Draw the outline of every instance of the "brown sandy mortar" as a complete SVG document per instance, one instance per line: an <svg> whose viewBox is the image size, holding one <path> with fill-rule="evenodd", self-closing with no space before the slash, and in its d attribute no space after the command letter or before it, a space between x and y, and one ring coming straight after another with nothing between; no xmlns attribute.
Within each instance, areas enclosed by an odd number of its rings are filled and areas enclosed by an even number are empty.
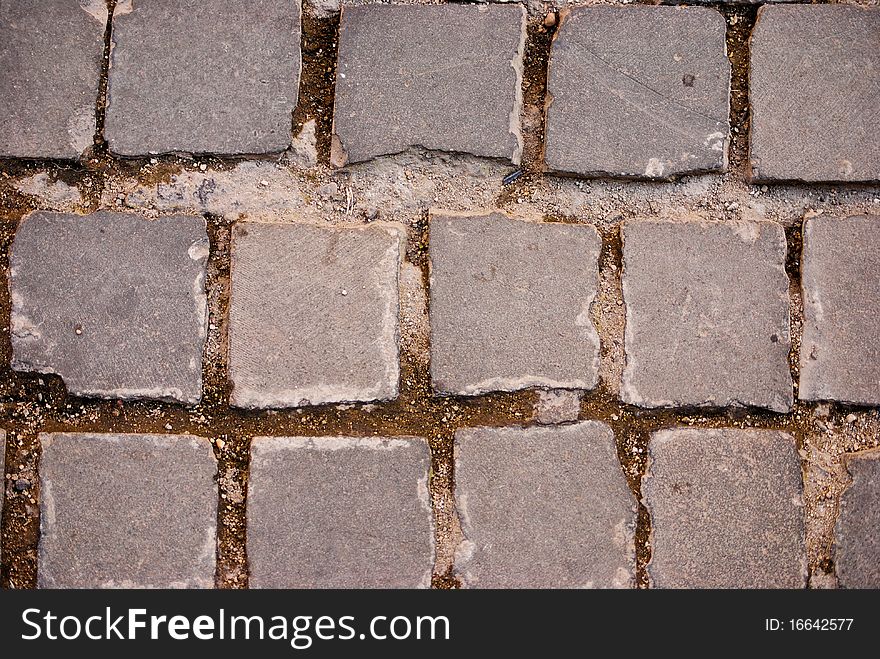
<svg viewBox="0 0 880 659"><path fill-rule="evenodd" d="M749 72L750 68L749 49L749 41L757 18L758 6L750 5L741 6L723 6L719 8L727 23L726 40L728 57L731 67L730 111L729 118L731 139L728 149L729 170L746 175L748 172L748 147L750 122L749 91Z"/></svg>
<svg viewBox="0 0 880 659"><path fill-rule="evenodd" d="M545 106L547 90L547 77L551 46L558 22L559 12L551 11L546 14L542 12L538 14L529 16L527 20L525 49L523 59L522 93L523 97L520 118L523 148L520 167L524 175L510 185L503 186L496 201L498 208L514 202L535 181L540 179L544 169L544 138Z"/></svg>
<svg viewBox="0 0 880 659"><path fill-rule="evenodd" d="M302 67L300 77L300 89L297 107L294 109L292 127L294 136L298 135L307 121L314 119L317 152L319 162L329 163L332 130L336 74L337 49L340 14L336 13L326 17L317 17L311 14L308 7L304 5L302 15Z"/></svg>

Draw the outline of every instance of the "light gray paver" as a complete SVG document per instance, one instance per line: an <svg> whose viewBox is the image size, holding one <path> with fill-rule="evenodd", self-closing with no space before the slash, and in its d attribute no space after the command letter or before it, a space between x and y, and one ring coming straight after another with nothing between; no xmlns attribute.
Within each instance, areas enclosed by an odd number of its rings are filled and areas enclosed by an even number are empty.
<svg viewBox="0 0 880 659"><path fill-rule="evenodd" d="M334 402L388 400L397 396L399 372L398 337L400 234L396 227L375 225L365 228L328 228L305 224L236 223L233 233L229 349L233 405L250 408L287 407Z"/></svg>
<svg viewBox="0 0 880 659"><path fill-rule="evenodd" d="M625 402L646 407L733 406L758 406L781 412L789 411L794 400L788 358L790 346L788 280L785 271L786 240L782 227L773 223L642 222L627 222L623 228L623 292L626 309L625 364L621 394Z"/></svg>
<svg viewBox="0 0 880 659"><path fill-rule="evenodd" d="M522 149L520 129L521 90L526 14L523 6L469 6L450 4L435 6L393 6L375 4L358 7L344 7L341 15L334 120L335 152L331 158L336 166L367 160L377 156L401 152L411 146L511 160L518 164Z"/></svg>
<svg viewBox="0 0 880 659"><path fill-rule="evenodd" d="M689 172L725 170L728 132L730 65L726 55L726 27L724 17L715 9L695 7L574 7L561 23L552 45L548 79L548 103L546 123L546 165L551 171L644 178L667 178Z"/></svg>
<svg viewBox="0 0 880 659"><path fill-rule="evenodd" d="M536 414L535 419L537 423L549 425L568 422L577 420L580 412L581 402L581 393L577 391L563 390L539 390L536 405Z"/></svg>
<svg viewBox="0 0 880 659"><path fill-rule="evenodd" d="M642 496L652 520L652 557L647 569L653 586L663 588L803 588L806 584L806 564L801 464L794 438L781 432L731 429L673 429L655 433L649 441L649 467L642 481Z"/></svg>
<svg viewBox="0 0 880 659"><path fill-rule="evenodd" d="M158 398L194 403L200 399L202 355L206 333L207 305L205 281L209 244L204 218L193 216L171 216L150 220L136 214L100 212L85 216L38 211L26 216L18 227L10 258L12 367L17 370L60 374L72 395L114 398Z"/></svg>
<svg viewBox="0 0 880 659"><path fill-rule="evenodd" d="M418 438L366 438L322 437L280 438L260 437L252 442L248 499L248 552L251 588L409 588L430 586L434 559L433 523L428 487L430 452L426 442Z"/></svg>
<svg viewBox="0 0 880 659"><path fill-rule="evenodd" d="M464 539L456 552L455 569L467 586L481 588L513 588L632 587L634 580L634 531L637 505L619 466L613 434L609 427L595 421L552 428L475 428L458 430L455 441L456 504Z"/></svg>
<svg viewBox="0 0 880 659"><path fill-rule="evenodd" d="M509 391L535 386L580 389L594 388L598 377L599 339L590 317L590 305L596 294L601 240L593 226L519 221L497 214L478 216L433 216L430 225L430 272L431 370L433 385L438 392L471 395L500 390Z"/></svg>
<svg viewBox="0 0 880 659"><path fill-rule="evenodd" d="M0 0L0 152L0 157L77 159L92 145L96 129L95 111L97 102L107 14L103 0Z"/></svg>
<svg viewBox="0 0 880 659"><path fill-rule="evenodd" d="M880 181L880 92L880 8L835 4L773 6L761 8L752 36L749 95L752 116L750 156L753 178L758 180L845 181Z"/></svg>
<svg viewBox="0 0 880 659"><path fill-rule="evenodd" d="M826 216L810 218L804 223L804 236L802 284L805 322L800 354L800 378L799 397L808 400L835 400L872 405L880 404L880 215L837 218Z"/></svg>
<svg viewBox="0 0 880 659"><path fill-rule="evenodd" d="M294 0L251 0L243 4L218 0L169 0L165 2L135 2L118 3L114 18L105 131L111 152L126 156L173 152L235 154L258 154L282 151L291 144L292 112L296 105L301 64L300 43L300 3Z"/></svg>
<svg viewBox="0 0 880 659"><path fill-rule="evenodd" d="M95 434L40 434L42 453L40 470L41 532L37 581L40 588L212 588L215 580L217 507L216 462L209 441L191 436Z"/></svg>
<svg viewBox="0 0 880 659"><path fill-rule="evenodd" d="M880 448L848 455L843 459L853 481L842 496L839 515L836 526L834 554L836 572L841 586L845 588L880 588Z"/></svg>

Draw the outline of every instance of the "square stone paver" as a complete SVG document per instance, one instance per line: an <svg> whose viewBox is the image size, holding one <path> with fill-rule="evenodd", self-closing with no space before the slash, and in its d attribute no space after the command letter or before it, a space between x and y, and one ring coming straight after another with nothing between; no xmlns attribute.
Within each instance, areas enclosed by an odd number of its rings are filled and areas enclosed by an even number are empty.
<svg viewBox="0 0 880 659"><path fill-rule="evenodd" d="M880 405L880 215L836 218L826 216L810 218L805 222L802 267L802 285L805 321L800 353L800 380L799 397L808 400L836 400L871 405Z"/></svg>
<svg viewBox="0 0 880 659"><path fill-rule="evenodd" d="M521 88L526 12L522 6L470 6L447 4L436 6L402 6L373 4L359 7L344 7L341 15L335 100L333 164L339 166L405 150L411 146L519 161L522 148L520 128Z"/></svg>
<svg viewBox="0 0 880 659"><path fill-rule="evenodd" d="M430 586L434 559L433 521L428 486L431 453L425 440L417 438L371 438L321 437L281 438L259 437L252 442L247 513L248 534L249 584L251 588L409 588Z"/></svg>
<svg viewBox="0 0 880 659"><path fill-rule="evenodd" d="M118 3L114 17L105 132L111 152L128 156L173 152L232 154L258 154L283 151L291 144L292 112L296 105L301 64L300 43L300 3L292 0L253 0L244 4L222 0L168 0L164 2L135 2Z"/></svg>
<svg viewBox="0 0 880 659"><path fill-rule="evenodd" d="M478 588L521 588L632 587L634 582L634 532L637 506L619 465L613 433L606 425L593 421L552 428L475 428L456 431L455 445L456 506L462 526L463 540L456 553L455 570L466 586Z"/></svg>
<svg viewBox="0 0 880 659"><path fill-rule="evenodd" d="M39 547L38 586L44 588L213 588L216 557L216 528L217 508L216 461L209 441L191 436L157 435L73 434L41 434L41 535Z"/></svg>
<svg viewBox="0 0 880 659"><path fill-rule="evenodd" d="M761 7L751 39L750 96L752 118L750 156L753 177L757 180L846 181L880 181L880 63L880 8L834 4Z"/></svg>
<svg viewBox="0 0 880 659"><path fill-rule="evenodd" d="M716 9L669 7L603 7L574 8L563 20L552 43L548 79L548 105L546 121L546 165L551 171L643 178L664 178L690 172L725 170L728 132L730 65L726 55L726 27L724 18Z"/></svg>
<svg viewBox="0 0 880 659"><path fill-rule="evenodd" d="M652 532L652 557L647 569L653 586L661 588L804 588L806 584L806 566L802 472L795 439L781 432L753 430L672 429L653 434L649 443L649 467L642 481L642 496L651 518Z"/></svg>
<svg viewBox="0 0 880 659"><path fill-rule="evenodd" d="M400 234L396 227L375 225L365 228L328 228L305 224L237 223L233 231L229 350L232 405L251 408L288 407L335 402L386 400L397 397L399 376L398 337Z"/></svg>
<svg viewBox="0 0 880 659"><path fill-rule="evenodd" d="M773 223L639 222L627 222L623 228L623 292L626 309L625 365L621 393L624 402L645 407L733 406L758 406L781 412L789 412L794 398L788 360L790 346L788 280L785 270L786 239L782 227Z"/></svg>
<svg viewBox="0 0 880 659"><path fill-rule="evenodd" d="M598 379L599 339L590 316L590 306L596 294L601 239L593 226L516 221L498 213L484 216L432 216L430 224L430 271L431 375L436 392L471 395L498 390L510 391L535 386L555 388L592 389Z"/></svg>
<svg viewBox="0 0 880 659"><path fill-rule="evenodd" d="M96 129L95 116L108 11L103 0L0 0L0 140L0 157L77 159L92 145Z"/></svg>
<svg viewBox="0 0 880 659"><path fill-rule="evenodd" d="M842 496L836 528L834 551L835 569L842 588L880 588L880 448L844 456L844 463L853 481Z"/></svg>
<svg viewBox="0 0 880 659"><path fill-rule="evenodd" d="M202 355L206 333L207 303L205 281L209 244L203 217L173 216L149 220L137 214L100 212L84 216L39 211L25 217L17 230L10 257L12 367L16 370L59 374L72 395L114 398L157 398L193 403L200 399Z"/></svg>

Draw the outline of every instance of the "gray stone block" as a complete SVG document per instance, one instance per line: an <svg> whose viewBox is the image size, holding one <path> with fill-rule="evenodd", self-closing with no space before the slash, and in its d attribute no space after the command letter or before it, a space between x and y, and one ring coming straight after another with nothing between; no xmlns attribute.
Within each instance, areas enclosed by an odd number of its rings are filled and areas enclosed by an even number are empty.
<svg viewBox="0 0 880 659"><path fill-rule="evenodd" d="M880 177L880 86L877 72L880 68L880 8L836 4L775 6L761 8L751 39L750 95L751 111L750 156L753 178L757 180L846 181L879 181Z"/></svg>
<svg viewBox="0 0 880 659"><path fill-rule="evenodd" d="M339 166L405 150L411 146L511 160L518 164L522 150L520 127L521 90L526 14L522 6L403 6L369 5L343 8L340 25L334 120L334 164Z"/></svg>
<svg viewBox="0 0 880 659"><path fill-rule="evenodd" d="M334 437L312 438L281 438L259 437L252 442L247 515L250 574L249 585L253 588L409 588L430 586L434 559L433 521L428 486L430 451L426 442L420 438Z"/></svg>
<svg viewBox="0 0 880 659"><path fill-rule="evenodd" d="M97 102L107 14L103 0L0 0L0 92L0 158L34 158L77 159L92 145L96 129L95 111Z"/></svg>
<svg viewBox="0 0 880 659"><path fill-rule="evenodd" d="M645 407L734 406L758 406L781 412L789 411L794 400L788 358L790 346L788 280L785 270L786 239L782 227L772 223L650 222L627 222L623 229L623 292L626 309L625 363L621 392L624 402Z"/></svg>
<svg viewBox="0 0 880 659"><path fill-rule="evenodd" d="M118 398L156 398L195 403L200 399L202 354L206 333L207 301L205 290L206 264L209 248L204 218L192 216L172 216L149 220L137 214L100 212L85 216L37 211L25 217L18 228L10 257L12 367L16 370L59 374L73 395Z"/></svg>
<svg viewBox="0 0 880 659"><path fill-rule="evenodd" d="M852 478L852 482L842 496L839 515L836 526L834 551L835 569L842 588L880 588L880 448L844 456L844 463Z"/></svg>
<svg viewBox="0 0 880 659"><path fill-rule="evenodd" d="M396 227L373 225L367 228L329 228L303 224L237 223L233 232L229 351L232 405L251 408L288 407L336 402L386 400L397 397L399 376L398 341L400 234Z"/></svg>
<svg viewBox="0 0 880 659"><path fill-rule="evenodd" d="M118 2L114 17L105 134L112 152L127 156L172 152L232 154L257 154L284 151L291 143L292 113L296 105L301 64L300 43L300 3L294 0L253 0L244 4L222 0L176 0L165 2Z"/></svg>
<svg viewBox="0 0 880 659"><path fill-rule="evenodd" d="M806 566L802 471L795 440L787 434L773 431L726 429L672 429L653 434L649 443L649 467L642 481L642 497L651 517L652 533L651 538L652 556L647 568L653 586L661 588L805 588L807 575Z"/></svg>
<svg viewBox="0 0 880 659"><path fill-rule="evenodd" d="M549 66L545 161L548 170L578 174L663 179L686 173L725 170L728 135L730 65L726 55L726 25L723 16L715 9L695 7L575 7L562 22L552 46Z"/></svg>
<svg viewBox="0 0 880 659"><path fill-rule="evenodd" d="M619 464L612 430L601 423L591 421L553 428L477 428L457 430L455 441L456 506L462 526L463 540L456 552L455 569L466 586L480 588L519 588L632 587L634 583L634 533L637 503L625 480Z"/></svg>
<svg viewBox="0 0 880 659"><path fill-rule="evenodd" d="M431 375L436 392L471 395L500 390L510 391L534 386L579 389L593 389L598 379L599 339L590 316L590 306L596 294L601 240L593 226L519 221L497 214L478 216L433 216L430 223L430 273Z"/></svg>
<svg viewBox="0 0 880 659"><path fill-rule="evenodd" d="M800 378L799 397L808 400L836 400L869 405L880 405L880 215L839 218L825 216L808 219L804 225L804 243L802 263L802 286L805 322L800 352Z"/></svg>
<svg viewBox="0 0 880 659"><path fill-rule="evenodd" d="M39 547L38 586L42 588L213 588L216 554L217 487L215 481L217 466L209 441L194 436L94 434L41 434L41 535Z"/></svg>

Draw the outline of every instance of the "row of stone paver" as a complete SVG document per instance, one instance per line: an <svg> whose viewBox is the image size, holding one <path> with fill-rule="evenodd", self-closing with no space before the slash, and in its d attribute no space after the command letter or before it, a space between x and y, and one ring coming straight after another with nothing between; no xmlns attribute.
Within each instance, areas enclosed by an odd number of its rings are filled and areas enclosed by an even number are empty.
<svg viewBox="0 0 880 659"><path fill-rule="evenodd" d="M152 398L197 403L201 396L202 357L207 329L206 261L210 250L203 217L173 216L150 220L135 214L100 212L85 216L39 211L26 216L17 230L10 256L12 365L15 370L60 374L73 395L112 398ZM621 400L641 407L754 406L786 413L795 401L788 360L791 347L789 281L785 271L786 241L782 226L767 222L651 221L627 221L623 226L623 299L627 318ZM279 408L330 403L387 400L397 397L399 374L399 272L404 229L394 224L335 227L309 224L240 222L233 227L228 351L232 405L249 408ZM429 238L431 375L436 394L470 395L530 388L588 390L598 383L600 340L592 317L602 240L591 225L523 221L496 214L478 216L432 215ZM821 217L805 221L802 284L805 318L800 354L799 398L877 405L880 393L880 216Z"/></svg>
<svg viewBox="0 0 880 659"><path fill-rule="evenodd" d="M565 12L550 52L545 164L550 171L588 175L657 178L726 169L731 71L726 52L726 23L720 11L704 7L605 6L576 8ZM172 152L246 154L277 152L289 147L292 112L297 100L301 64L299 3L288 0L261 0L258 7L235 7L219 0L177 0L166 3L118 3L113 26L104 135L112 152L125 156ZM527 13L521 5L374 6L343 7L339 32L332 163L340 167L415 146L520 162L523 145L520 123ZM880 129L880 85L874 72L880 65L880 9L839 5L763 6L750 42L751 167L756 180L880 181L880 150L874 137ZM92 141L106 17L92 3L46 0L38 14L27 0L3 0L0 9L0 59L11 74L3 77L0 107L6 120L0 128L0 157L78 158Z"/></svg>
<svg viewBox="0 0 880 659"><path fill-rule="evenodd" d="M455 436L455 499L464 537L455 555L455 571L466 587L634 587L636 502L619 466L613 434L603 423L588 421L564 426L460 429ZM435 556L429 483L430 453L425 440L413 437L260 437L252 441L247 503L247 548L251 587L429 587ZM217 466L208 440L196 437L163 435L41 434L41 510L38 577L39 587L213 587L216 566ZM649 442L649 467L640 488L652 522L650 576L653 587L805 587L807 579L801 463L794 438L777 431L687 428L656 432ZM844 457L853 482L843 495L834 551L837 575L843 587L880 587L877 504L880 499L880 452L872 450Z"/></svg>

